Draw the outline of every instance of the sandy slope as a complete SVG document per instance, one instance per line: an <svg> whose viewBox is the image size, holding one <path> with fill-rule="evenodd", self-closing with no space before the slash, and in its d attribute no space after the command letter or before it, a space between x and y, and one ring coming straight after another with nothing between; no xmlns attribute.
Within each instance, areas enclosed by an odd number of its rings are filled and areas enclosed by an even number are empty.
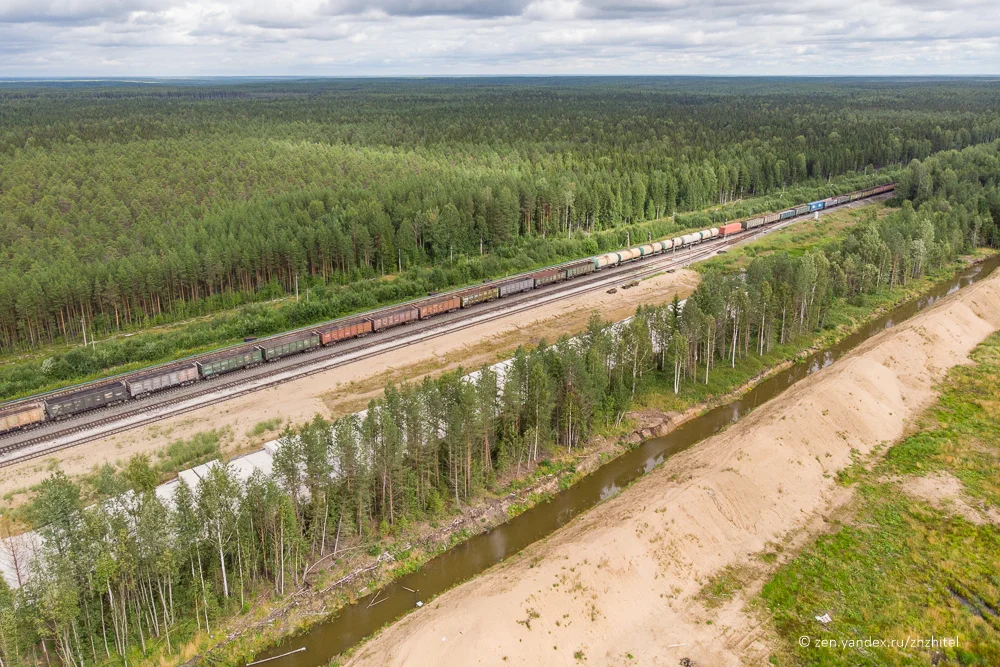
<svg viewBox="0 0 1000 667"><path fill-rule="evenodd" d="M917 317L872 339L839 362L808 379L726 431L677 456L615 498L584 515L518 557L453 590L389 628L354 655L351 665L677 665L683 657L703 666L764 664L768 653L763 630L738 600L711 611L693 597L708 579L730 565L739 567L756 562L752 555L776 544L794 547L808 535L822 529L824 518L851 494L833 482L836 471L850 464L852 447L865 456L878 445L902 437L908 421L935 399L934 386L951 366L964 363L973 347L1000 326L1000 274L958 293Z"/></svg>
<svg viewBox="0 0 1000 667"><path fill-rule="evenodd" d="M545 336L550 340L583 330L591 313L596 310L607 320L620 320L633 314L638 305L670 303L675 293L683 299L692 292L698 281L698 274L686 268L642 281L639 286L610 295L603 291L591 292L554 302L385 354L373 359L356 362L163 421L153 425L75 447L44 458L0 469L0 494L36 484L50 474L50 461L56 461L67 474L82 474L106 462L123 461L135 453L154 453L174 440L212 429L229 427L232 437L223 446L230 453L259 447L264 437L251 444L246 435L257 423L275 418L300 424L318 414L331 416L362 409L370 398L380 393L387 381L414 381L429 372L437 373L460 366L471 369L506 358L519 344L530 344ZM18 495L12 502L19 503L26 496Z"/></svg>

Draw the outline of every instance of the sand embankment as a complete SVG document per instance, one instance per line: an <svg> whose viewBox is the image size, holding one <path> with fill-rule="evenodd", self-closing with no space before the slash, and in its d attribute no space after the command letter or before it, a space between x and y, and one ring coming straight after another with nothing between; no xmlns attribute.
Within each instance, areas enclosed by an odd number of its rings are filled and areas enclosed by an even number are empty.
<svg viewBox="0 0 1000 667"><path fill-rule="evenodd" d="M870 339L842 360L806 380L724 432L675 457L618 496L582 516L516 558L447 593L392 626L355 653L350 665L599 665L610 664L677 665L683 657L699 665L763 664L767 655L766 632L738 600L709 610L695 596L706 582L727 568L757 562L753 556L779 545L794 549L805 537L824 529L823 518L850 498L851 491L835 484L836 473L881 445L901 438L909 422L935 399L935 385L951 367L965 363L972 348L1000 327L1000 273L952 296L901 325Z"/></svg>

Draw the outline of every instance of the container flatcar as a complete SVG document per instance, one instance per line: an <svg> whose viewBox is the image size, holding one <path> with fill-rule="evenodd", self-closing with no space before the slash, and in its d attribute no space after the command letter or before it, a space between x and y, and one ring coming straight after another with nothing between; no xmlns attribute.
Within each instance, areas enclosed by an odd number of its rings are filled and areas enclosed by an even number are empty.
<svg viewBox="0 0 1000 667"><path fill-rule="evenodd" d="M482 303L488 302L499 298L499 290L497 286L484 286L471 288L460 293L461 308L467 308Z"/></svg>
<svg viewBox="0 0 1000 667"><path fill-rule="evenodd" d="M528 291L534 288L534 279L530 277L524 277L511 280L504 282L499 285L499 297L505 297L509 295Z"/></svg>
<svg viewBox="0 0 1000 667"><path fill-rule="evenodd" d="M178 368L164 369L135 377L126 378L125 383L130 395L133 398L150 393L196 381L200 378L196 364L192 363Z"/></svg>
<svg viewBox="0 0 1000 667"><path fill-rule="evenodd" d="M420 303L417 307L418 311L418 315L420 319L425 319L436 315L454 311L462 307L462 302L459 296L455 295L449 295Z"/></svg>
<svg viewBox="0 0 1000 667"><path fill-rule="evenodd" d="M320 335L315 331L306 331L266 341L259 347L263 355L264 360L271 361L291 355L311 350L320 347Z"/></svg>
<svg viewBox="0 0 1000 667"><path fill-rule="evenodd" d="M0 413L0 433L12 431L39 424L45 421L44 403L32 403L18 406Z"/></svg>
<svg viewBox="0 0 1000 667"><path fill-rule="evenodd" d="M59 419L79 413L122 402L128 399L128 391L123 381L119 381L88 389L84 389L65 395L45 400L45 408L47 416L51 419Z"/></svg>
<svg viewBox="0 0 1000 667"><path fill-rule="evenodd" d="M255 347L222 352L196 362L201 378L207 378L259 364L263 361L263 354L260 347Z"/></svg>
<svg viewBox="0 0 1000 667"><path fill-rule="evenodd" d="M576 262L565 267L567 278L570 279L583 275L589 274L594 272L595 268L593 263L585 260L585 261Z"/></svg>
<svg viewBox="0 0 1000 667"><path fill-rule="evenodd" d="M334 324L336 325L320 330L319 331L321 345L330 345L340 341L357 337L372 332L372 323L370 319L366 318L357 318Z"/></svg>
<svg viewBox="0 0 1000 667"><path fill-rule="evenodd" d="M534 280L536 288L566 280L566 273L565 269L559 268L557 269L550 269L537 272L532 276Z"/></svg>
<svg viewBox="0 0 1000 667"><path fill-rule="evenodd" d="M808 204L808 211L812 212L824 209L826 205L826 201L815 201Z"/></svg>
<svg viewBox="0 0 1000 667"><path fill-rule="evenodd" d="M406 306L387 311L376 313L372 318L373 331L379 331L407 323L419 319L419 312L417 308L413 306Z"/></svg>

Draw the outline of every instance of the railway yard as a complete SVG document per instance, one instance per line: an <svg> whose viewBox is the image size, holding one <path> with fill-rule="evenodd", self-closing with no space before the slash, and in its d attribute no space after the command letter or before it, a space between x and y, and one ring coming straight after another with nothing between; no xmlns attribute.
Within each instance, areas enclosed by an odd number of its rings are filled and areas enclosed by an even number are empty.
<svg viewBox="0 0 1000 667"><path fill-rule="evenodd" d="M416 320L404 326L338 342L334 347L316 347L307 353L283 357L271 363L252 366L190 384L181 385L27 430L7 434L0 441L2 451L0 489L8 491L29 484L44 471L35 461L59 452L60 463L68 471L85 472L96 464L140 452L155 452L173 440L211 429L230 428L238 438L262 420L301 422L316 414L340 413L359 408L389 380L411 380L422 374L460 365L469 368L490 362L519 344L581 330L591 311L610 319L622 319L641 303L666 303L677 293L683 297L692 290L698 278L682 268L731 247L816 215L808 212L764 227L646 258L497 300L441 313L428 320ZM640 279L640 286L627 291L618 288Z"/></svg>

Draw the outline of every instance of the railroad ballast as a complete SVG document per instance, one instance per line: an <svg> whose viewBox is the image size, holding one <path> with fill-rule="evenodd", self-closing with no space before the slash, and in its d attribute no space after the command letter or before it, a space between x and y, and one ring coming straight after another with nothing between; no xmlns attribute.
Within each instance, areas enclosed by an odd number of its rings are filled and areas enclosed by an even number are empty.
<svg viewBox="0 0 1000 667"><path fill-rule="evenodd" d="M550 285L649 256L671 252L715 238L732 236L761 226L891 191L896 187L892 183L812 202L782 211L649 243L494 282L356 316L308 329L261 340L254 345L238 347L136 373L119 380L80 388L72 392L26 400L0 410L0 434L32 427L80 413L143 397L150 394L312 350L394 327Z"/></svg>

